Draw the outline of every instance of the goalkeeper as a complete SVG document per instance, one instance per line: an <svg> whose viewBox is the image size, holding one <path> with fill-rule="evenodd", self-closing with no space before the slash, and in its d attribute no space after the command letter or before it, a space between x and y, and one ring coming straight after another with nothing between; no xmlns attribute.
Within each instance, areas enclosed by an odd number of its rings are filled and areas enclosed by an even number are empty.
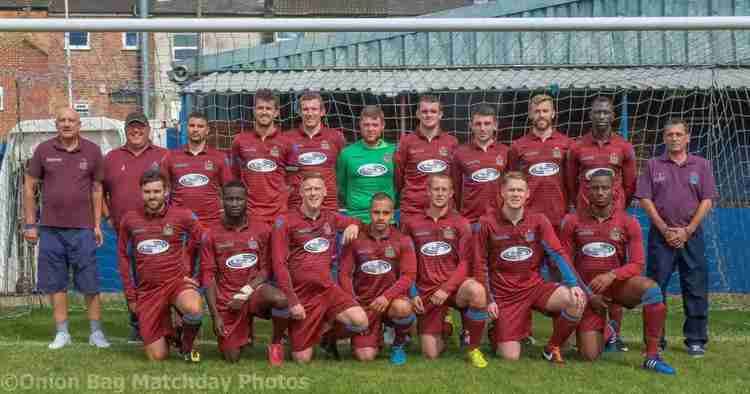
<svg viewBox="0 0 750 394"><path fill-rule="evenodd" d="M384 192L395 201L397 201L394 185L394 170L393 157L395 150L395 146L383 140L383 132L385 124L383 111L380 107L373 105L368 105L361 111L359 124L361 139L345 148L339 156L336 169L336 175L339 197L349 214L366 223L370 223L370 216L369 211L371 198L375 193Z"/></svg>

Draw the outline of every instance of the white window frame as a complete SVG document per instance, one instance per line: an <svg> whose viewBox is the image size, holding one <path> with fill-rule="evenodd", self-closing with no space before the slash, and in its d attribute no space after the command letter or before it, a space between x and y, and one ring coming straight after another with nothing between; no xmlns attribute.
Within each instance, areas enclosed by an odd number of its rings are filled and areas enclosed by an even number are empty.
<svg viewBox="0 0 750 394"><path fill-rule="evenodd" d="M197 53L198 49L198 45L192 46L174 46L176 36L179 35L188 35L188 34L196 36L196 40L200 40L200 36L199 33L174 33L171 38L172 54L172 61L177 60L175 55L177 50L192 49L196 51L196 56L201 55Z"/></svg>
<svg viewBox="0 0 750 394"><path fill-rule="evenodd" d="M294 40L304 38L304 33L302 32L284 32L287 33L294 33L299 35L294 38L282 38L278 35L282 32L274 32L273 36L274 42L281 42Z"/></svg>
<svg viewBox="0 0 750 394"><path fill-rule="evenodd" d="M137 32L123 32L122 35L122 48L125 50L137 50L139 47L140 41L140 37L139 37ZM128 45L127 40L127 36L129 33L136 34L136 44L134 45Z"/></svg>
<svg viewBox="0 0 750 394"><path fill-rule="evenodd" d="M69 32L65 32L65 46L66 50L68 48L72 50L87 50L91 49L90 45L91 41L91 33L89 32L84 32L82 33L86 33L86 39L87 37L86 44L84 45L70 45L69 42Z"/></svg>
<svg viewBox="0 0 750 394"><path fill-rule="evenodd" d="M82 117L88 117L90 114L90 106L88 102L78 102L73 105L73 109Z"/></svg>
<svg viewBox="0 0 750 394"><path fill-rule="evenodd" d="M2 87L0 87L0 111L4 111L5 110L4 105L4 88Z"/></svg>

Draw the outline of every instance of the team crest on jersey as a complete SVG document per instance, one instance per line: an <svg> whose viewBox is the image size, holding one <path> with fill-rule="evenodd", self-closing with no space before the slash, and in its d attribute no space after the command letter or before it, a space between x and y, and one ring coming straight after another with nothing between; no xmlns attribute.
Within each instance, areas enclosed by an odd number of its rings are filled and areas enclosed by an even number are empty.
<svg viewBox="0 0 750 394"><path fill-rule="evenodd" d="M505 164L505 160L503 156L502 155L498 155L496 158L496 164L500 166L504 166Z"/></svg>
<svg viewBox="0 0 750 394"><path fill-rule="evenodd" d="M330 145L327 140L323 140L321 143L321 149L326 149L326 150L330 149Z"/></svg>
<svg viewBox="0 0 750 394"><path fill-rule="evenodd" d="M618 165L620 160L619 159L619 155L618 157L617 153L614 152L610 154L609 158L609 162L614 165Z"/></svg>
<svg viewBox="0 0 750 394"><path fill-rule="evenodd" d="M280 153L278 147L275 146L270 149L270 155L274 157L279 157Z"/></svg>
<svg viewBox="0 0 750 394"><path fill-rule="evenodd" d="M386 247L384 251L384 254L386 258L395 258L396 255L395 250L392 246L391 247L390 245Z"/></svg>
<svg viewBox="0 0 750 394"><path fill-rule="evenodd" d="M323 226L323 230L325 234L326 235L330 235L332 234L332 230L330 225L329 223L325 223Z"/></svg>
<svg viewBox="0 0 750 394"><path fill-rule="evenodd" d="M529 229L525 235L525 238L526 242L533 242L535 239L535 235L533 231Z"/></svg>
<svg viewBox="0 0 750 394"><path fill-rule="evenodd" d="M208 160L205 163L205 170L210 171L212 171L214 169L214 165L212 161Z"/></svg>
<svg viewBox="0 0 750 394"><path fill-rule="evenodd" d="M657 172L654 176L654 182L658 183L666 181L666 177L664 173L662 172Z"/></svg>
<svg viewBox="0 0 750 394"><path fill-rule="evenodd" d="M445 147L440 147L439 150L439 154L443 156L448 156L449 154L448 149Z"/></svg>
<svg viewBox="0 0 750 394"><path fill-rule="evenodd" d="M172 225L170 224L166 224L164 227L163 231L163 235L166 236L171 236L174 234L174 230Z"/></svg>
<svg viewBox="0 0 750 394"><path fill-rule="evenodd" d="M386 163L390 163L392 162L393 154L391 153L387 153L383 155L383 162Z"/></svg>
<svg viewBox="0 0 750 394"><path fill-rule="evenodd" d="M699 176L697 172L691 172L689 176L689 183L692 185L697 185L699 182Z"/></svg>
<svg viewBox="0 0 750 394"><path fill-rule="evenodd" d="M554 147L552 151L552 154L554 158L558 159L562 158L562 154L561 150L557 147Z"/></svg>
<svg viewBox="0 0 750 394"><path fill-rule="evenodd" d="M84 171L88 168L88 164L86 160L84 158L79 164L79 168Z"/></svg>
<svg viewBox="0 0 750 394"><path fill-rule="evenodd" d="M454 229L450 227L447 227L443 229L443 235L445 239L449 239L450 240L455 239L456 234Z"/></svg>
<svg viewBox="0 0 750 394"><path fill-rule="evenodd" d="M610 232L610 239L614 241L620 241L622 238L622 231L618 228L613 228Z"/></svg>
<svg viewBox="0 0 750 394"><path fill-rule="evenodd" d="M256 240L252 239L251 238L248 242L248 248L251 249L257 249L258 247L258 243Z"/></svg>

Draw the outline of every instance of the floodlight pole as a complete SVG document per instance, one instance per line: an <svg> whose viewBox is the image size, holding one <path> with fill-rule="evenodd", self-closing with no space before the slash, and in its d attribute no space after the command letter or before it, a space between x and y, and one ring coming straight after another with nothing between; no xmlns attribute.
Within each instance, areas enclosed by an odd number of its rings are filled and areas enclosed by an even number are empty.
<svg viewBox="0 0 750 394"><path fill-rule="evenodd" d="M140 39L141 76L142 87L141 92L141 102L142 110L147 119L150 119L151 114L150 107L150 101L149 90L150 86L149 63L150 58L149 53L149 34L146 29L139 33ZM149 9L149 0L139 0L139 15L141 20L148 21Z"/></svg>
<svg viewBox="0 0 750 394"><path fill-rule="evenodd" d="M66 71L67 83L68 105L71 109L73 106L73 91L72 82L73 84L72 75L71 57L70 38L70 33L65 31L65 35L66 61ZM65 19L69 19L69 1L65 0L64 4L65 8Z"/></svg>

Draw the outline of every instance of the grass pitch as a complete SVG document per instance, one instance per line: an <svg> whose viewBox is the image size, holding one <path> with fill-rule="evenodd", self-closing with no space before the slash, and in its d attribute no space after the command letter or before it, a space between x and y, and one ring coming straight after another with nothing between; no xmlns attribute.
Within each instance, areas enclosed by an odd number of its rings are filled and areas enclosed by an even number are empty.
<svg viewBox="0 0 750 394"><path fill-rule="evenodd" d="M710 341L705 359L688 358L681 341L682 309L678 299L670 302L668 328L670 346L664 357L677 369L677 376L662 376L640 369L642 345L640 311L625 313L624 334L631 349L628 353L609 354L596 363L583 362L570 352L566 354L568 362L564 367L554 367L540 358L541 344L549 337L551 321L540 315L535 316L535 333L540 345L526 348L521 362L507 362L488 355L490 365L481 371L466 364L454 337L441 360L425 361L420 355L417 343L412 344L407 365L395 368L388 363L387 351L374 363L359 363L351 359L347 346L340 345L345 360L340 362L320 358L305 367L288 362L280 369L269 368L265 360L264 349L270 330L270 323L256 320L257 344L247 351L240 363L231 365L221 360L212 334L210 318L205 318L201 338L202 363L195 365L187 364L176 356L164 363L147 363L140 347L126 344L127 316L123 304L107 304L104 315L104 327L114 346L100 351L87 344L88 326L84 310L75 307L69 320L74 344L56 352L46 349L54 331L50 309L37 307L30 312L14 315L12 310L0 310L0 392L113 393L149 392L174 393L228 392L235 393L288 391L330 393L666 393L750 393L750 362L747 353L750 342L750 314L746 308L726 308L719 299L714 301L710 317Z"/></svg>

